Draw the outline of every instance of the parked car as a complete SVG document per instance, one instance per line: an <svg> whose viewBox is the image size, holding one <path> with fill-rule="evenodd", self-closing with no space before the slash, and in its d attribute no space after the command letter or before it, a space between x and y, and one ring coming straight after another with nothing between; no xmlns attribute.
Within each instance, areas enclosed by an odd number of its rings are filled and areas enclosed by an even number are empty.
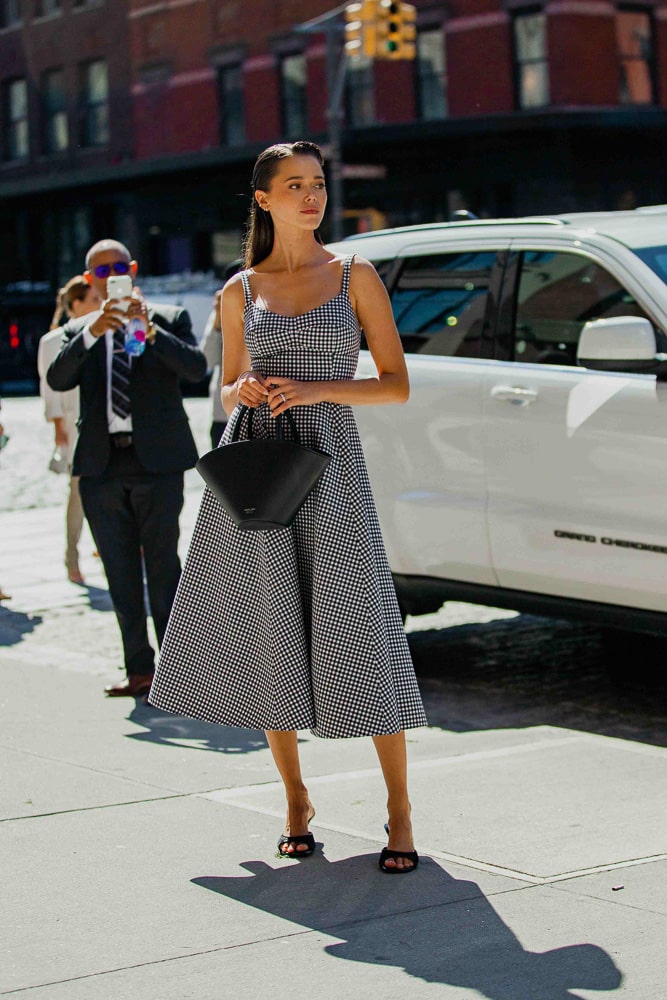
<svg viewBox="0 0 667 1000"><path fill-rule="evenodd" d="M438 224L371 233L349 238L332 247L339 253L356 253L374 262L386 285L408 360L412 394L406 408L358 407L357 415L399 600L406 614L427 613L454 599L561 617L579 617L609 626L667 634L667 240L667 205L634 211ZM369 354L361 352L359 376L374 372Z"/></svg>

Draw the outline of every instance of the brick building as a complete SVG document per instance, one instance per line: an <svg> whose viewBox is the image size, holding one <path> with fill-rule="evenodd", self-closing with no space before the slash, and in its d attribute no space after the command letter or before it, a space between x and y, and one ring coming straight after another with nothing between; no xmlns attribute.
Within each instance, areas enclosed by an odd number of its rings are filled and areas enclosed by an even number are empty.
<svg viewBox="0 0 667 1000"><path fill-rule="evenodd" d="M61 281L80 266L81 254L92 239L111 232L130 244L148 273L221 267L236 254L248 203L250 167L258 151L271 142L305 136L327 142L327 51L324 34L294 30L295 26L332 9L325 0L63 0L0 0L0 283L25 278ZM667 99L667 0L630 3L607 0L418 0L416 62L360 62L348 66L344 138L346 228L444 219L460 206L490 216L629 206L667 200L663 152Z"/></svg>

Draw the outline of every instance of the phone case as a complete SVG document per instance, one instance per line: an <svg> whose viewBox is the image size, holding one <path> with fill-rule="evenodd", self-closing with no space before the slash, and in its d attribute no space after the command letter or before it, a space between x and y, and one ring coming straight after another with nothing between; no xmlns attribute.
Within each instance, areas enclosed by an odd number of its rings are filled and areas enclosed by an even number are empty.
<svg viewBox="0 0 667 1000"><path fill-rule="evenodd" d="M107 280L107 297L117 299L130 299L133 285L130 275L112 275Z"/></svg>

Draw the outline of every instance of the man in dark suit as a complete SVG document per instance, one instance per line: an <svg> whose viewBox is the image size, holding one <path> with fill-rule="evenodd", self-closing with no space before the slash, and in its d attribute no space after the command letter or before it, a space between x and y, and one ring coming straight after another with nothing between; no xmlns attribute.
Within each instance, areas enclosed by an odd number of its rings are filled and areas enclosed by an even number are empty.
<svg viewBox="0 0 667 1000"><path fill-rule="evenodd" d="M183 502L183 471L195 465L197 452L182 401L180 380L197 382L205 376L206 361L193 336L188 312L176 307L146 303L136 289L125 313L116 300L107 299L107 279L112 273L136 275L137 266L126 247L114 240L101 240L87 252L85 278L102 294L103 310L64 324L62 349L47 371L47 382L56 392L80 387L79 437L73 460L72 474L80 477L80 490L84 511L103 562L122 637L127 679L105 689L108 696L141 696L149 691L154 670L154 652L149 642L144 600L142 558L145 569L150 606L158 642L162 641L180 574L178 553L179 517ZM146 347L141 355L130 356L123 350L124 332L132 317L141 317L146 331Z"/></svg>

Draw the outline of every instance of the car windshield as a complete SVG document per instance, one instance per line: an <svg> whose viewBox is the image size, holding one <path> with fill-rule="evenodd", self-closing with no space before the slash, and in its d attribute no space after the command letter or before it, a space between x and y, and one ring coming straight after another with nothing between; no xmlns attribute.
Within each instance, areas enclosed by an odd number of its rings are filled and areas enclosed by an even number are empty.
<svg viewBox="0 0 667 1000"><path fill-rule="evenodd" d="M667 246L659 246L643 248L633 248L633 252L642 260L667 284Z"/></svg>

